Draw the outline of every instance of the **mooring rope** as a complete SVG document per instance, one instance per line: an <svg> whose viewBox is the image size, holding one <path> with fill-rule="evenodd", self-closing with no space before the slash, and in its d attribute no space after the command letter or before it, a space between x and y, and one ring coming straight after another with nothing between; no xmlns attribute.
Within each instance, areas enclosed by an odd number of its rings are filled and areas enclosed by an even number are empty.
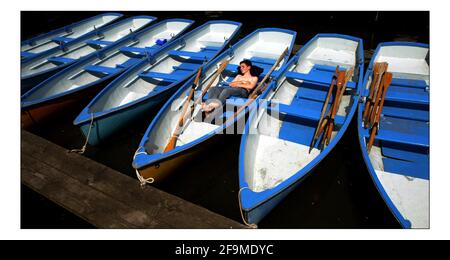
<svg viewBox="0 0 450 260"><path fill-rule="evenodd" d="M84 144L82 148L80 149L74 149L67 151L70 153L74 152L76 153L83 154L85 152L88 142L90 136L91 130L93 123L94 116L92 112L91 117L91 119L87 136Z"/></svg>
<svg viewBox="0 0 450 260"><path fill-rule="evenodd" d="M241 217L245 225L249 226L251 228L257 228L257 225L255 224L251 224L246 221L244 217L242 208L241 199L241 194L242 190L247 189L248 189L248 187L244 187L240 189L238 193L238 198L239 206Z"/></svg>
<svg viewBox="0 0 450 260"><path fill-rule="evenodd" d="M143 187L147 184L152 184L154 182L154 178L151 177L147 178L142 177L137 169L135 169L136 174L138 180L139 180L141 188L142 187ZM136 156L140 154L148 154L144 151L137 152L144 147L138 147L138 148L134 154L133 159L134 161L136 157Z"/></svg>

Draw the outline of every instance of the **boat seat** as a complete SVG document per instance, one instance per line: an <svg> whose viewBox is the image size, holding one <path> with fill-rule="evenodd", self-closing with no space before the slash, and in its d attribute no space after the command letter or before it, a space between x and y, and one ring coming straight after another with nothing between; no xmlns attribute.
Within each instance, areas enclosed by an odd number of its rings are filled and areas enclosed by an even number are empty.
<svg viewBox="0 0 450 260"><path fill-rule="evenodd" d="M119 49L119 51L128 56L138 56L142 57L146 55L145 54L146 52L150 53L154 52L159 49L159 47L153 46L149 47L143 47L145 48L137 47L123 47Z"/></svg>
<svg viewBox="0 0 450 260"><path fill-rule="evenodd" d="M222 47L210 46L206 46L202 48L202 51L213 51L215 52L220 51Z"/></svg>
<svg viewBox="0 0 450 260"><path fill-rule="evenodd" d="M129 58L128 60L121 64L117 64L116 67L119 68L129 68L136 64L136 63L140 61L140 59L138 58Z"/></svg>
<svg viewBox="0 0 450 260"><path fill-rule="evenodd" d="M250 61L252 61L252 63L256 63L269 65L270 67L272 66L274 66L272 65L276 63L276 60L268 58L254 57L250 58Z"/></svg>
<svg viewBox="0 0 450 260"><path fill-rule="evenodd" d="M382 156L405 161L419 161L417 162L429 161L429 149L427 148L420 149L419 147L415 146L413 147L405 145L398 144L384 143L380 144Z"/></svg>
<svg viewBox="0 0 450 260"><path fill-rule="evenodd" d="M186 56L193 60L195 60L202 61L207 60L214 56L214 53L213 53L206 51L199 52L185 51L184 51L173 50L168 52L169 54L169 55L178 57L182 56Z"/></svg>
<svg viewBox="0 0 450 260"><path fill-rule="evenodd" d="M329 86L331 84L333 73L330 73L326 72L316 69L312 69L308 74L296 72L291 71L286 73L286 77L311 83L316 84ZM346 87L349 88L355 89L356 87L356 83L354 82L349 81Z"/></svg>
<svg viewBox="0 0 450 260"><path fill-rule="evenodd" d="M61 57L52 57L48 59L47 60L54 63L57 63L58 65L63 64L69 63L75 61L75 59L71 58L64 57L60 56Z"/></svg>
<svg viewBox="0 0 450 260"><path fill-rule="evenodd" d="M235 74L239 71L238 70L239 65L233 64L228 64L226 68L225 67L225 71L229 72L231 74ZM271 67L265 68L262 67L264 71L260 74L260 80L267 74ZM272 72L271 76L274 77L278 77L280 73L280 70L276 70ZM259 67L261 66L254 64Z"/></svg>
<svg viewBox="0 0 450 260"><path fill-rule="evenodd" d="M173 66L173 69L176 70L180 70L193 71L197 70L200 66L199 64L189 63L183 63L177 66Z"/></svg>
<svg viewBox="0 0 450 260"><path fill-rule="evenodd" d="M27 58L30 57L37 55L36 54L24 51L21 52L21 57Z"/></svg>
<svg viewBox="0 0 450 260"><path fill-rule="evenodd" d="M424 121L425 122L429 121L429 111L427 110L410 108L406 107L389 106L389 105L385 103L382 110L382 115L391 117L395 117L420 121Z"/></svg>
<svg viewBox="0 0 450 260"><path fill-rule="evenodd" d="M114 43L115 42L110 41L98 40L89 40L85 42L87 43L85 44L89 44L88 45L93 47L97 49L100 48L102 48L104 46L110 45Z"/></svg>
<svg viewBox="0 0 450 260"><path fill-rule="evenodd" d="M189 74L177 72L169 73L151 72L143 72L138 75L144 78L151 78L149 79L158 78L163 80L172 81L177 81L181 80L187 76Z"/></svg>
<svg viewBox="0 0 450 260"><path fill-rule="evenodd" d="M403 133L395 131L384 129L381 127L379 132L375 136L375 140L403 144L414 146L424 147L425 148L429 147L429 140L427 136L410 134L411 133ZM369 138L370 134L370 132L366 129L365 137Z"/></svg>
<svg viewBox="0 0 450 260"><path fill-rule="evenodd" d="M391 84L392 85L406 87L414 88L418 88L425 89L429 87L429 85L423 80L402 79L398 78L393 78Z"/></svg>
<svg viewBox="0 0 450 260"><path fill-rule="evenodd" d="M398 174L413 177L422 179L429 180L429 161L406 161L389 158L383 158L384 170L386 172Z"/></svg>
<svg viewBox="0 0 450 260"><path fill-rule="evenodd" d="M108 67L104 66L93 65L89 65L85 67L84 66L84 70L89 72L96 73L105 74L103 75L113 74L117 73L121 71L121 69Z"/></svg>
<svg viewBox="0 0 450 260"><path fill-rule="evenodd" d="M55 37L51 39L53 41L57 43L67 43L75 39L73 38L65 37L61 37L61 36L59 37Z"/></svg>
<svg viewBox="0 0 450 260"><path fill-rule="evenodd" d="M273 102L272 104L273 105L268 108L268 111L281 113L292 117L306 119L314 121L319 121L321 113L321 111L320 110L310 109L306 106L304 107L299 104L299 105L292 106L283 104L277 104L275 107ZM334 121L336 126L337 125L343 125L345 121L345 117L343 116L336 115Z"/></svg>
<svg viewBox="0 0 450 260"><path fill-rule="evenodd" d="M400 87L391 86L388 90L386 94L385 100L393 102L410 103L422 105L429 105L429 92L419 89L411 89Z"/></svg>

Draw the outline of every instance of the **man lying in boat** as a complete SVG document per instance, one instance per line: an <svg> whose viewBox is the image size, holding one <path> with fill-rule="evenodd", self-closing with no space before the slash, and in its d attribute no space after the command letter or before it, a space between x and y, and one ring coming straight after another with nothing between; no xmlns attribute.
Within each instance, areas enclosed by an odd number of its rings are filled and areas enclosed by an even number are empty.
<svg viewBox="0 0 450 260"><path fill-rule="evenodd" d="M251 60L244 60L240 62L238 70L238 74L233 81L224 87L218 86L211 88L208 92L208 100L202 103L202 109L207 115L217 108L221 106L225 105L226 99L232 96L246 98L256 85L258 81L259 70L263 71L259 67L253 66Z"/></svg>

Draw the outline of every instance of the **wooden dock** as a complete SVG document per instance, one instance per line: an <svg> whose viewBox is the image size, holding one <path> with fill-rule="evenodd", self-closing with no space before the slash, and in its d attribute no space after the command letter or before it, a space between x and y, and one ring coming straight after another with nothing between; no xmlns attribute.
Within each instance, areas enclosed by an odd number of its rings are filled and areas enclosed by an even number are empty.
<svg viewBox="0 0 450 260"><path fill-rule="evenodd" d="M21 182L28 187L37 192L98 228L246 228L242 224L148 185L142 189L137 179L132 178L78 154L68 153L66 149L22 129L21 136Z"/></svg>

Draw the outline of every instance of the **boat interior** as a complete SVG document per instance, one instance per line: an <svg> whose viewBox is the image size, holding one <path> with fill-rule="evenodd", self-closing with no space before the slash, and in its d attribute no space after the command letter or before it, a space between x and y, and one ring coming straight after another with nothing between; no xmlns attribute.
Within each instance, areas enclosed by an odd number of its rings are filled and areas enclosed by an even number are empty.
<svg viewBox="0 0 450 260"><path fill-rule="evenodd" d="M131 39L124 44L100 53L103 55L94 56L68 71L62 75L49 82L38 90L27 96L25 100L33 100L40 99L58 94L85 86L89 84L96 84L106 77L117 74L128 68L138 63L145 56L147 51L156 50L162 47L157 43L164 39L167 41L176 36L186 28L191 23L179 21L169 21L158 26L151 30L144 32L134 39Z"/></svg>
<svg viewBox="0 0 450 260"><path fill-rule="evenodd" d="M152 20L148 18L136 18L132 19L126 20L104 30L99 30L96 35L94 35L87 40L75 44L63 45L63 47L35 60L22 64L21 71L21 76L24 77L47 71L56 67L64 65L86 56L114 43L133 32L138 30L150 23Z"/></svg>
<svg viewBox="0 0 450 260"><path fill-rule="evenodd" d="M219 67L226 59L230 62L220 76L215 79L211 86L224 86L231 82L237 74L237 70L240 62L245 59L251 60L253 64L265 69L260 76L260 81L274 64L279 57L286 48L290 47L295 37L294 35L282 32L270 31L263 31L255 34L237 46L233 46L233 52L227 55L225 55L206 71L194 95L194 100L200 97L201 93L210 83ZM247 99L231 97L227 101L225 108L218 110L215 116L216 120L205 120L199 105L194 109L191 120L185 123L184 127L179 137L176 146L182 146L188 144L216 130L221 127L225 119L230 117ZM191 89L192 81L191 84L186 84L184 89L168 108L163 113L151 132L145 146L147 153L151 154L162 153L170 137L181 114L181 109L187 98ZM207 92L202 100L205 101L209 98ZM282 62L278 68L282 66Z"/></svg>
<svg viewBox="0 0 450 260"><path fill-rule="evenodd" d="M429 198L429 66L429 52L428 48L413 46L382 46L376 56L375 62L388 62L388 67L387 71L393 73L393 79L386 93L379 129L369 155L370 160L378 178L383 187L400 212L410 220L414 226L428 226ZM373 77L372 73L364 89L363 96L368 96L369 88ZM362 127L360 128L367 144L370 134L369 130Z"/></svg>
<svg viewBox="0 0 450 260"><path fill-rule="evenodd" d="M141 66L137 66L130 70L122 80L109 89L89 106L89 113L100 112L120 107L140 99L149 97L166 90L178 84L196 71L201 65L215 57L222 48L224 44L235 32L238 28L238 25L225 23L213 23L207 25L176 42L171 48L156 55L150 61L142 62Z"/></svg>
<svg viewBox="0 0 450 260"><path fill-rule="evenodd" d="M299 57L297 62L290 64L285 74L280 77L275 88L272 88L267 97L270 102L251 118L250 126L245 146L245 178L251 191L260 192L274 187L300 171L320 154L324 148L319 149L319 141L310 152L310 146L313 139L336 66L341 70L346 70L352 67L357 68L359 58L359 45L357 41L335 37L319 37L309 45ZM349 112L355 101L352 97L356 90L359 72L355 71L347 86L339 105L331 138L332 141L343 125ZM335 96L334 92L327 105L327 112L331 107Z"/></svg>
<svg viewBox="0 0 450 260"><path fill-rule="evenodd" d="M65 27L65 30L58 33L48 35L47 37L37 37L37 39L26 44L21 45L21 56L25 58L33 54L39 53L53 48L65 43L69 42L82 36L94 30L98 29L107 24L115 20L121 16L110 14L112 15L104 15L76 25L70 25Z"/></svg>

